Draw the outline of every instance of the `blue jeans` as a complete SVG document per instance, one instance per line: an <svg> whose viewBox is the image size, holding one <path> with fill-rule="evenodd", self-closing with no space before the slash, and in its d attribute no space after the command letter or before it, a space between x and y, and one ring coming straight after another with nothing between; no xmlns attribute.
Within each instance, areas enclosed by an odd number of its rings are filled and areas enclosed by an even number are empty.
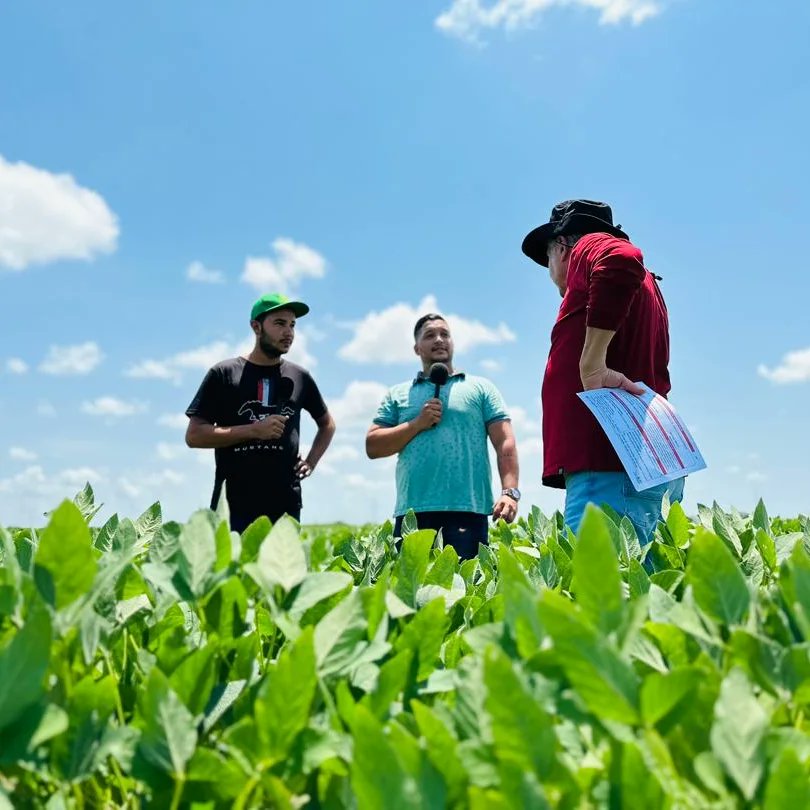
<svg viewBox="0 0 810 810"><path fill-rule="evenodd" d="M660 518L663 495L668 494L670 502L681 501L683 497L685 477L662 484L640 492L636 491L625 472L586 472L572 473L566 476L565 523L577 534L587 503L593 503L598 506L606 504L620 514L628 517L634 526L642 546L650 542L656 526Z"/></svg>

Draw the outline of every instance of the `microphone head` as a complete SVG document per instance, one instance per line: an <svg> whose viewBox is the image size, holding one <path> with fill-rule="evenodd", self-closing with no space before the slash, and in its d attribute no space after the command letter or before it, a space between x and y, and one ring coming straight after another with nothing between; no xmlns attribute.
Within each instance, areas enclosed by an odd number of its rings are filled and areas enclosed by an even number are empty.
<svg viewBox="0 0 810 810"><path fill-rule="evenodd" d="M436 385L444 385L447 381L449 377L449 368L443 363L439 362L432 364L429 370L429 380Z"/></svg>

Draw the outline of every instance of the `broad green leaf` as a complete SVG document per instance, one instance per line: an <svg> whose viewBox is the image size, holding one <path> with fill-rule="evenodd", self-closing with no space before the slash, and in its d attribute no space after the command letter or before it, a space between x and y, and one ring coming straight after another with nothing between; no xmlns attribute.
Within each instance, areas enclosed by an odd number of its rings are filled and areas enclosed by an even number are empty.
<svg viewBox="0 0 810 810"><path fill-rule="evenodd" d="M806 766L802 764L794 750L789 748L782 752L772 769L765 791L764 810L786 810L790 808L810 808L810 775Z"/></svg>
<svg viewBox="0 0 810 810"><path fill-rule="evenodd" d="M603 633L608 633L616 629L621 622L623 602L617 555L606 525L607 518L594 505L588 505L580 526L578 540L574 553L573 564L574 577L572 587L577 600L584 612Z"/></svg>
<svg viewBox="0 0 810 810"><path fill-rule="evenodd" d="M395 720L388 723L388 738L396 756L406 774L414 780L419 798L419 806L425 808L446 808L446 788L441 773L435 768L423 747L419 743L417 737Z"/></svg>
<svg viewBox="0 0 810 810"><path fill-rule="evenodd" d="M435 534L432 530L419 530L403 538L401 550L394 569L393 575L396 581L394 588L394 594L407 605L411 607L416 607L416 595L420 586L424 584L428 566L430 551L433 545Z"/></svg>
<svg viewBox="0 0 810 810"><path fill-rule="evenodd" d="M193 715L201 715L205 709L217 680L216 666L217 662L216 650L215 646L209 644L208 646L195 650L176 667L169 678L169 685Z"/></svg>
<svg viewBox="0 0 810 810"><path fill-rule="evenodd" d="M117 514L113 514L101 528L95 538L94 546L100 550L106 552L112 550L113 539L119 524L119 518Z"/></svg>
<svg viewBox="0 0 810 810"><path fill-rule="evenodd" d="M577 691L588 706L599 718L633 724L639 721L639 710L638 679L632 668L606 640L598 636L595 630L580 617L569 602L554 592L548 591L543 594L539 608L541 620L546 630L553 640L556 659Z"/></svg>
<svg viewBox="0 0 810 810"><path fill-rule="evenodd" d="M194 753L197 743L197 734L194 717L171 688L167 679L158 668L153 667L138 702L143 730L137 748L145 760L171 776L182 777L185 773L187 763Z"/></svg>
<svg viewBox="0 0 810 810"><path fill-rule="evenodd" d="M712 530L727 546L739 559L743 554L743 549L742 542L729 516L719 508L718 504L714 504L712 512Z"/></svg>
<svg viewBox="0 0 810 810"><path fill-rule="evenodd" d="M217 554L215 533L208 516L205 512L196 512L183 527L179 540L180 556L178 563L178 569L192 593L198 597L205 593L206 582L216 562Z"/></svg>
<svg viewBox="0 0 810 810"><path fill-rule="evenodd" d="M692 587L697 604L711 617L727 625L739 624L748 610L750 602L750 595L747 583L737 563L724 542L717 536L698 527L690 549L687 568L687 581Z"/></svg>
<svg viewBox="0 0 810 810"><path fill-rule="evenodd" d="M37 571L37 583L46 600L58 610L70 604L89 591L95 577L97 569L89 528L77 506L65 500L53 513L48 525L42 534L34 560Z"/></svg>
<svg viewBox="0 0 810 810"><path fill-rule="evenodd" d="M328 572L317 572L308 574L300 586L289 612L292 617L298 620L311 608L323 600L341 592L352 584L353 580L350 574L342 572L326 571Z"/></svg>
<svg viewBox="0 0 810 810"><path fill-rule="evenodd" d="M711 749L728 774L738 786L743 796L750 801L755 794L765 767L765 756L763 746L763 739L769 723L769 719L764 709L753 693L752 687L742 670L734 668L723 680L719 697L715 705L714 720L711 730Z"/></svg>
<svg viewBox="0 0 810 810"><path fill-rule="evenodd" d="M374 690L363 698L363 704L367 706L378 719L385 720L394 702L399 699L405 688L413 669L415 654L413 650L409 648L400 652L380 667L378 679Z"/></svg>
<svg viewBox="0 0 810 810"><path fill-rule="evenodd" d="M248 563L256 560L261 546L271 529L272 525L269 519L265 516L261 516L248 526L243 533L241 539L241 544L240 561L243 563Z"/></svg>
<svg viewBox="0 0 810 810"><path fill-rule="evenodd" d="M135 521L135 527L139 538L152 537L161 527L163 522L162 517L162 510L159 502L155 502L142 513Z"/></svg>
<svg viewBox="0 0 810 810"><path fill-rule="evenodd" d="M542 780L550 775L554 760L556 739L550 717L518 677L512 664L502 651L492 650L486 657L484 672L484 681L487 689L486 708L490 715L496 754L499 760L514 764L525 770L531 770Z"/></svg>
<svg viewBox="0 0 810 810"><path fill-rule="evenodd" d="M336 673L356 660L358 652L368 644L366 638L367 622L363 609L362 599L358 591L354 590L317 623L314 633L314 648L319 671L323 675Z"/></svg>
<svg viewBox="0 0 810 810"><path fill-rule="evenodd" d="M51 623L46 607L36 598L30 605L28 615L24 626L12 636L11 640L0 652L0 731L22 714L27 708L37 702L44 693L44 678L49 664L51 641Z"/></svg>
<svg viewBox="0 0 810 810"><path fill-rule="evenodd" d="M501 546L498 550L499 572L498 589L504 599L504 619L517 645L520 655L527 659L536 653L540 646L544 635L538 611L538 594L532 587L514 555L507 547Z"/></svg>
<svg viewBox="0 0 810 810"><path fill-rule="evenodd" d="M395 648L398 652L409 648L415 653L418 663L417 680L421 681L426 679L434 669L450 620L446 613L446 607L443 599L437 599L418 611L405 628L402 634L396 641Z"/></svg>
<svg viewBox="0 0 810 810"><path fill-rule="evenodd" d="M664 806L661 787L654 772L649 769L646 763L637 743L629 742L621 745L621 764L620 781L617 787L621 797L619 806L624 810L647 810Z"/></svg>
<svg viewBox="0 0 810 810"><path fill-rule="evenodd" d="M683 547L687 545L689 541L689 535L691 524L680 503L677 501L671 504L669 512L666 518L666 525L677 547Z"/></svg>
<svg viewBox="0 0 810 810"><path fill-rule="evenodd" d="M420 732L426 743L427 754L434 766L442 775L447 786L449 807L463 798L468 779L464 766L457 753L458 742L446 725L442 722L433 710L415 699L410 706Z"/></svg>
<svg viewBox="0 0 810 810"><path fill-rule="evenodd" d="M767 535L770 536L771 530L771 524L764 502L760 499L755 508L752 518L752 526L756 529L762 531Z"/></svg>
<svg viewBox="0 0 810 810"><path fill-rule="evenodd" d="M285 649L274 666L270 668L258 692L254 706L255 718L259 735L270 756L277 760L285 759L296 737L308 724L311 707L317 685L312 627L307 627L290 648Z"/></svg>
<svg viewBox="0 0 810 810"><path fill-rule="evenodd" d="M676 669L667 674L653 673L645 678L641 688L641 711L644 722L649 725L654 725L668 714L682 702L692 691L700 680L701 674L699 669L692 667Z"/></svg>
<svg viewBox="0 0 810 810"><path fill-rule="evenodd" d="M261 582L265 587L279 585L288 592L301 583L307 575L307 566L304 548L299 535L299 530L294 520L287 516L283 516L274 525L260 547L257 564Z"/></svg>
<svg viewBox="0 0 810 810"><path fill-rule="evenodd" d="M358 810L377 810L388 807L406 810L421 808L422 804L415 780L405 772L381 725L366 707L358 704L354 710L352 725L354 748L351 769L351 781L353 793L356 798Z"/></svg>

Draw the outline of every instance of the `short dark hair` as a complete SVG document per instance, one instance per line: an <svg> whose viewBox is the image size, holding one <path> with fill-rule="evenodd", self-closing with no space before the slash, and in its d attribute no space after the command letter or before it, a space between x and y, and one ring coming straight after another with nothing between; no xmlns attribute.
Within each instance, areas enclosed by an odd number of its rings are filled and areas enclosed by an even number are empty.
<svg viewBox="0 0 810 810"><path fill-rule="evenodd" d="M442 315L437 313L427 313L418 319L414 327L414 339L417 340L420 332L425 323L436 320L442 320L446 322L446 318Z"/></svg>

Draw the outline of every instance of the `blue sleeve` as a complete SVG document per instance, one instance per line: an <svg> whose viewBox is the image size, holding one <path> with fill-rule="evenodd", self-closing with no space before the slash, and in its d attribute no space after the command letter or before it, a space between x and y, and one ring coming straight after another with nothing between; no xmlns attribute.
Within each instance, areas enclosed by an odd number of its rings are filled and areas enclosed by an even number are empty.
<svg viewBox="0 0 810 810"><path fill-rule="evenodd" d="M500 392L491 382L484 380L482 384L482 406L484 421L486 425L496 422L510 419L505 402Z"/></svg>
<svg viewBox="0 0 810 810"><path fill-rule="evenodd" d="M373 420L374 424L385 427L393 427L399 425L399 407L390 390L386 394L379 406L376 414Z"/></svg>

